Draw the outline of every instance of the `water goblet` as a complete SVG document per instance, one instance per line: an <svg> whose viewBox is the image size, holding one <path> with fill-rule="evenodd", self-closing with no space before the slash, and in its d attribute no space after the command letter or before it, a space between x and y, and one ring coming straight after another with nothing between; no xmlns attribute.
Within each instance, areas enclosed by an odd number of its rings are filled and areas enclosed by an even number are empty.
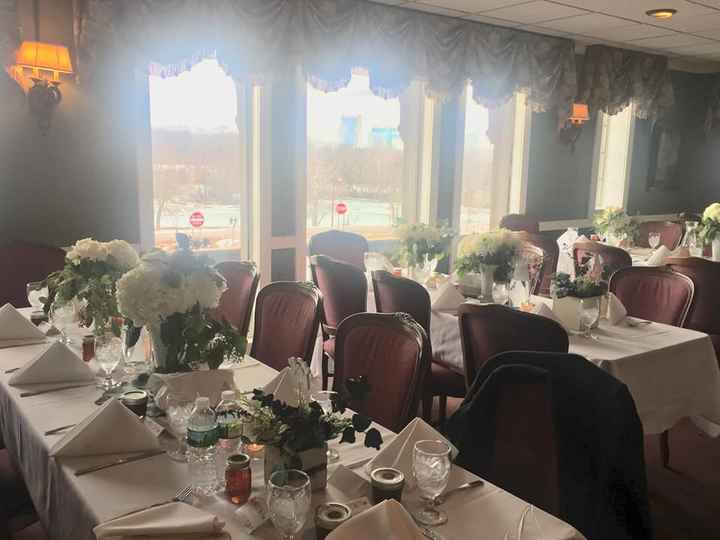
<svg viewBox="0 0 720 540"><path fill-rule="evenodd" d="M303 529L311 503L311 491L310 480L307 474L299 470L289 469L275 471L269 478L267 490L267 500L268 514L273 524L278 531L282 540L292 540Z"/></svg>
<svg viewBox="0 0 720 540"><path fill-rule="evenodd" d="M74 305L71 303L59 305L54 303L51 308L50 313L50 322L59 332L58 341L67 345L71 345L73 342L68 335L68 330L78 319L77 312Z"/></svg>
<svg viewBox="0 0 720 540"><path fill-rule="evenodd" d="M97 336L95 344L95 360L105 374L103 381L99 384L99 388L108 391L118 387L122 384L112 378L112 374L122 359L122 344L120 339L110 332Z"/></svg>
<svg viewBox="0 0 720 540"><path fill-rule="evenodd" d="M661 237L660 233L656 232L650 232L648 235L648 242L649 246L653 249L655 249L659 246L661 241Z"/></svg>
<svg viewBox="0 0 720 540"><path fill-rule="evenodd" d="M598 337L591 335L591 329L597 326L600 316L600 302L599 298L584 298L580 299L581 305L580 324L583 337L594 339Z"/></svg>
<svg viewBox="0 0 720 540"><path fill-rule="evenodd" d="M415 443L413 454L413 472L421 497L425 504L422 508L414 512L414 517L419 523L429 526L437 526L447 522L447 514L436 507L436 499L447 487L451 465L450 456L451 448L447 442L435 440L422 440Z"/></svg>
<svg viewBox="0 0 720 540"><path fill-rule="evenodd" d="M49 292L46 283L42 281L37 281L33 282L30 282L26 284L27 299L34 312L39 312L43 310L43 300L48 298Z"/></svg>
<svg viewBox="0 0 720 540"><path fill-rule="evenodd" d="M338 393L334 391L319 391L311 393L311 399L319 404L325 414L328 415L333 413L333 400L337 400ZM330 464L339 460L340 456L339 452L334 448L328 448L327 453L327 459Z"/></svg>
<svg viewBox="0 0 720 540"><path fill-rule="evenodd" d="M493 302L500 305L504 305L508 303L509 297L508 283L494 282L492 288L492 296Z"/></svg>
<svg viewBox="0 0 720 540"><path fill-rule="evenodd" d="M171 395L167 397L167 405L166 412L168 420L168 426L177 443L174 447L167 450L168 455L172 460L184 462L187 458L187 442L186 444L188 422L194 406L194 402L189 400L185 400L178 396Z"/></svg>

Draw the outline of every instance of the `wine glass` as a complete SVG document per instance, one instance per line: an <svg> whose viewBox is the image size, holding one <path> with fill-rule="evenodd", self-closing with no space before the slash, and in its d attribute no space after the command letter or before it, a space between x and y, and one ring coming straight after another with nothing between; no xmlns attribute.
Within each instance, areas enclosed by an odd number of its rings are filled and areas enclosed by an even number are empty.
<svg viewBox="0 0 720 540"><path fill-rule="evenodd" d="M328 415L333 413L333 400L337 399L338 393L334 391L318 391L311 394L311 399L319 404L325 414ZM340 456L339 452L334 448L328 448L327 455L328 462L332 463L339 460Z"/></svg>
<svg viewBox="0 0 720 540"><path fill-rule="evenodd" d="M311 503L311 491L310 480L307 474L299 470L290 469L276 471L269 477L267 492L267 500L268 514L273 524L280 534L282 540L291 540L303 529Z"/></svg>
<svg viewBox="0 0 720 540"><path fill-rule="evenodd" d="M168 426L170 431L176 440L176 445L167 451L169 457L174 460L184 462L187 458L187 445L186 440L188 423L194 407L194 402L175 395L167 395L167 402L166 413L168 420Z"/></svg>
<svg viewBox="0 0 720 540"><path fill-rule="evenodd" d="M29 303L33 309L33 312L39 312L43 310L43 299L47 299L49 294L48 288L45 282L41 281L27 283L26 287L27 297Z"/></svg>
<svg viewBox="0 0 720 540"><path fill-rule="evenodd" d="M591 329L597 325L600 317L600 302L598 298L583 298L580 300L581 306L580 325L583 333L582 335L587 338L597 339L597 337L591 334Z"/></svg>
<svg viewBox="0 0 720 540"><path fill-rule="evenodd" d="M95 344L95 359L101 369L105 372L105 376L103 380L99 385L100 388L106 391L114 389L121 385L121 383L112 379L112 374L122 359L122 343L120 339L110 332L97 336Z"/></svg>
<svg viewBox="0 0 720 540"><path fill-rule="evenodd" d="M652 249L656 249L660 244L661 240L661 236L660 233L656 232L650 232L648 235L648 241L649 245Z"/></svg>
<svg viewBox="0 0 720 540"><path fill-rule="evenodd" d="M413 454L413 473L422 498L425 503L424 507L418 510L414 514L415 519L421 524L429 526L436 526L446 523L448 518L446 513L436 508L436 499L447 487L451 467L450 456L451 448L447 442L435 440L422 440L415 443Z"/></svg>
<svg viewBox="0 0 720 540"><path fill-rule="evenodd" d="M494 282L492 288L492 298L494 303L498 304L503 305L507 304L509 297L508 283Z"/></svg>
<svg viewBox="0 0 720 540"><path fill-rule="evenodd" d="M53 303L50 312L50 322L59 332L59 336L58 341L67 345L71 345L73 342L68 335L68 331L70 327L77 322L78 318L77 311L72 303L70 303L59 305L57 303Z"/></svg>

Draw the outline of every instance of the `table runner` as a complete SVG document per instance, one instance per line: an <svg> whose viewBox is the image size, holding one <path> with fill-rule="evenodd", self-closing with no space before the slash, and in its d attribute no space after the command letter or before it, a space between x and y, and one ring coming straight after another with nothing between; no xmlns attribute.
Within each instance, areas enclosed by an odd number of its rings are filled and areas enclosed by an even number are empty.
<svg viewBox="0 0 720 540"><path fill-rule="evenodd" d="M7 447L20 466L39 515L51 540L91 540L93 526L133 510L170 499L179 488L190 483L186 465L172 461L163 455L75 478L72 471L77 467L91 465L96 458L80 458L58 461L48 457L49 449L59 436L43 436L44 431L62 425L81 421L95 410L94 401L101 393L93 387L70 389L34 397L20 398L18 390L7 385L6 369L23 366L47 344L0 350L0 405L3 413L0 427ZM449 523L437 529L447 540L470 538L480 530L493 531L492 537L518 539L518 524L525 523L520 534L524 540L558 540L583 538L572 527L491 484L451 495L443 507L449 514ZM264 524L252 537L245 534L233 518L233 513L237 508L218 495L198 505L216 514L227 522L226 529L233 539L275 539L277 534L270 524ZM236 370L236 382L241 390L263 385L274 376L275 371L261 363ZM351 465L374 455L375 451L359 443L338 445L341 457L340 462L329 467L329 475L340 464ZM325 500L348 500L345 496L330 485L327 491L313 494L313 507ZM263 479L261 462L253 462L253 495L261 495ZM387 443L395 435L380 427ZM306 529L308 538L315 536Z"/></svg>

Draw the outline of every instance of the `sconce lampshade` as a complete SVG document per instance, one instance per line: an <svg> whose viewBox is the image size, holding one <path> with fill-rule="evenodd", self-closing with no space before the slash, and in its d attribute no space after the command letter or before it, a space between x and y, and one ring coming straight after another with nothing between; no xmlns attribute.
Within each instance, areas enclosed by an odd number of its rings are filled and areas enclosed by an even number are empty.
<svg viewBox="0 0 720 540"><path fill-rule="evenodd" d="M61 73L73 74L73 69L70 54L67 47L60 45L34 41L23 41L16 54L16 66L20 68L27 68L31 69L35 72L42 70L52 71L56 79L58 74Z"/></svg>
<svg viewBox="0 0 720 540"><path fill-rule="evenodd" d="M571 113L568 120L571 124L579 125L589 120L589 110L587 104L577 103L573 103Z"/></svg>

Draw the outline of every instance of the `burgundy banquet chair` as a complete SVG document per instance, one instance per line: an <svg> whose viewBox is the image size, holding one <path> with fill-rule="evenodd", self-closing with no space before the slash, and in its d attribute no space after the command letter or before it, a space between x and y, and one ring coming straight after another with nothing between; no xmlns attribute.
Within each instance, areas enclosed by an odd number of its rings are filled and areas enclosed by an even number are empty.
<svg viewBox="0 0 720 540"><path fill-rule="evenodd" d="M620 269L632 266L632 259L629 253L621 248L589 240L585 241L575 242L573 246L573 259L576 276L581 273L581 266L587 261L594 258L599 262L606 271L609 277L615 272Z"/></svg>
<svg viewBox="0 0 720 540"><path fill-rule="evenodd" d="M536 218L523 214L509 214L500 219L499 227L505 229L512 231L524 231L530 233L539 233L539 223Z"/></svg>
<svg viewBox="0 0 720 540"><path fill-rule="evenodd" d="M373 286L376 308L379 313L394 313L401 312L408 313L423 329L428 337L430 336L431 312L431 303L429 294L426 288L414 280L395 276L386 271L372 271ZM446 413L448 396L462 398L465 394L465 385L464 376L435 361L432 356L432 347L430 341L428 347L430 351L430 372L426 380L424 394L422 398L423 406L423 417L430 422L432 414L432 407L434 396L439 396L439 424L443 426Z"/></svg>
<svg viewBox="0 0 720 540"><path fill-rule="evenodd" d="M233 325L239 334L246 337L248 332L260 276L254 263L249 261L227 261L216 264L215 269L226 279L228 289L221 296L215 315L226 320Z"/></svg>
<svg viewBox="0 0 720 540"><path fill-rule="evenodd" d="M543 284L545 272L544 268L545 252L540 248L526 240L522 242L519 251L520 261L527 265L529 280L529 284L530 294L540 294L542 284Z"/></svg>
<svg viewBox="0 0 720 540"><path fill-rule="evenodd" d="M322 307L322 294L311 282L282 282L278 281L270 284L261 289L257 296L254 331L250 356L277 370L282 370L290 357L302 357L309 367L311 362L320 322Z"/></svg>
<svg viewBox="0 0 720 540"><path fill-rule="evenodd" d="M668 221L648 221L638 224L638 232L636 240L637 245L641 247L651 247L649 244L649 233L654 232L660 234L660 244L665 246L672 251L680 245L684 231L684 224Z"/></svg>
<svg viewBox="0 0 720 540"><path fill-rule="evenodd" d="M367 279L365 273L355 265L339 261L323 255L315 255L310 258L310 266L313 281L323 294L323 318L322 322L323 340L322 383L323 389L327 389L328 379L332 375L329 371L329 358L335 358L335 334L338 326L344 319L350 315L367 311Z"/></svg>
<svg viewBox="0 0 720 540"><path fill-rule="evenodd" d="M458 311L464 363L466 384L468 388L472 385L479 371L489 358L502 352L513 351L566 352L569 346L568 335L562 326L552 319L495 304L478 305L466 303L460 306Z"/></svg>
<svg viewBox="0 0 720 540"><path fill-rule="evenodd" d="M333 230L329 230L314 235L310 238L309 245L309 255L323 255L328 256L336 260L351 264L365 271L364 257L365 253L369 251L368 243L366 239L361 235L345 231Z"/></svg>
<svg viewBox="0 0 720 540"><path fill-rule="evenodd" d="M556 273L559 256L559 247L555 239L546 236L541 233L528 233L526 236L526 241L541 250L543 255L542 260L542 265L536 294L548 297L550 296L550 286L552 277Z"/></svg>
<svg viewBox="0 0 720 540"><path fill-rule="evenodd" d="M344 388L347 378L366 377L371 389L362 403L351 403L351 407L387 428L397 432L404 428L416 413L429 363L428 339L422 327L407 314L359 313L344 319L338 328L333 386L336 389Z"/></svg>
<svg viewBox="0 0 720 540"><path fill-rule="evenodd" d="M0 247L0 306L9 303L18 308L28 306L26 286L28 282L44 280L49 274L63 268L66 252L56 247L22 244L3 247Z"/></svg>

